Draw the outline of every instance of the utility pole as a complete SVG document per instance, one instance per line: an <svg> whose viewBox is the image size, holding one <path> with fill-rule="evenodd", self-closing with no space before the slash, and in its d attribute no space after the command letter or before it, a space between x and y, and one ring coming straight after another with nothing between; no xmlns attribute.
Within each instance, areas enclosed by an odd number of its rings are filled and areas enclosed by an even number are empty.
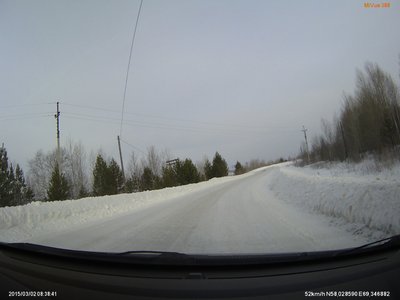
<svg viewBox="0 0 400 300"><path fill-rule="evenodd" d="M178 159L174 159L166 161L166 165L169 166L170 166L174 165L178 163L179 159L177 158Z"/></svg>
<svg viewBox="0 0 400 300"><path fill-rule="evenodd" d="M308 162L310 162L310 159L309 150L307 136L306 132L307 130L304 126L303 124L303 128L304 129L300 130L304 132L305 141L306 145L306 149Z"/></svg>
<svg viewBox="0 0 400 300"><path fill-rule="evenodd" d="M125 177L124 168L122 154L120 141L120 137L119 135L117 136L118 144L119 151L121 166L122 173L123 177L123 181L125 185Z"/></svg>
<svg viewBox="0 0 400 300"><path fill-rule="evenodd" d="M341 120L339 123L340 125L341 132L344 145L345 155L345 159L349 158L348 157L348 153L346 141L343 127Z"/></svg>
<svg viewBox="0 0 400 300"><path fill-rule="evenodd" d="M400 132L399 127L396 121L396 117L394 116L393 115L393 120L397 131L398 137L399 135L399 141L400 139ZM397 107L395 108L397 115L398 118L398 114Z"/></svg>
<svg viewBox="0 0 400 300"><path fill-rule="evenodd" d="M61 156L60 149L60 117L59 102L57 102L57 111L55 117L57 121L57 161L60 172L61 170L61 159L60 154Z"/></svg>

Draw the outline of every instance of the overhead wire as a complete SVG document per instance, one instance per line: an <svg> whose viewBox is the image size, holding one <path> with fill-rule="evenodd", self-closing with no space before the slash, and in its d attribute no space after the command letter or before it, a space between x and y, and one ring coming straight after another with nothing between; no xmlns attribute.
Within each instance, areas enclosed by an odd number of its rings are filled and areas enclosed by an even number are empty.
<svg viewBox="0 0 400 300"><path fill-rule="evenodd" d="M134 149L135 149L145 155L146 155L145 151L144 151L138 147L131 144L127 142L123 139L120 139L123 143L133 148Z"/></svg>
<svg viewBox="0 0 400 300"><path fill-rule="evenodd" d="M139 116L145 118L161 119L181 123L190 123L209 126L211 126L205 129L216 130L233 130L249 132L253 131L261 133L264 133L272 131L289 132L296 132L298 131L288 127L283 127L269 126L266 129L266 125L262 126L258 126L243 124L236 124L213 122L192 120L186 119L154 115L137 113L125 112L125 115L130 115ZM188 125L177 124L156 123L152 121L147 121L141 122L136 120L128 119L127 121L136 123L165 126L175 126L188 128ZM84 105L70 104L65 104L67 105L94 110L109 112L114 113L118 113L118 111L110 109L100 107ZM204 127L194 127L197 129L204 129ZM122 122L125 124L125 121Z"/></svg>
<svg viewBox="0 0 400 300"><path fill-rule="evenodd" d="M141 0L135 24L134 31L132 39L129 57L126 75L124 91L123 98L122 108L121 117L120 132L120 136L122 136L122 128L123 124L124 112L126 96L127 87L131 62L133 48L137 30L137 28L139 20L143 2L143 0Z"/></svg>
<svg viewBox="0 0 400 300"><path fill-rule="evenodd" d="M41 102L39 103L32 103L18 104L6 105L0 106L1 109L6 108L13 108L29 106L36 106L45 105L56 104L56 102Z"/></svg>
<svg viewBox="0 0 400 300"><path fill-rule="evenodd" d="M53 114L51 113L23 113L23 114L5 115L0 116L0 121L5 121L18 120L36 118L53 116Z"/></svg>
<svg viewBox="0 0 400 300"><path fill-rule="evenodd" d="M133 127L152 128L152 129L171 130L213 134L211 135L220 134L238 136L243 136L244 134L248 134L265 135L270 134L276 130L258 130L242 128L241 130L230 128L202 127L163 123L158 122L136 121L138 120L125 119L123 123L125 125ZM110 117L77 113L66 111L64 113L64 117L69 118L88 121L92 121L99 122L105 124L116 124L117 121L120 121L115 117ZM287 130L288 133L298 131Z"/></svg>
<svg viewBox="0 0 400 300"><path fill-rule="evenodd" d="M115 117L115 118L112 117L100 116L85 114L72 112L66 111L65 112L64 110L63 115L69 116L80 117L87 118L96 119L104 121L106 120L117 121L119 122L119 118Z"/></svg>

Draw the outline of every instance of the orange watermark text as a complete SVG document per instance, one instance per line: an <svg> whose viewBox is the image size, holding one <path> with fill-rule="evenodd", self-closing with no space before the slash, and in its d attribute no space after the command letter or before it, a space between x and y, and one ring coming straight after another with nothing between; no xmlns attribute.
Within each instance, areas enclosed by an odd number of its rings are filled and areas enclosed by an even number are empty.
<svg viewBox="0 0 400 300"><path fill-rule="evenodd" d="M364 2L364 8L389 8L391 7L391 3L389 2Z"/></svg>

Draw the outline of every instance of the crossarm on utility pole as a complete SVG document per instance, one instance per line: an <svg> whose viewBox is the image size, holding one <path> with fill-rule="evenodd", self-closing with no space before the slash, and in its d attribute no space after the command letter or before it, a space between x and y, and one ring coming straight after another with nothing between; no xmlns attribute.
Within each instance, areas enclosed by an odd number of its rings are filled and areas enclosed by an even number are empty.
<svg viewBox="0 0 400 300"><path fill-rule="evenodd" d="M57 111L55 117L57 121L57 163L60 171L61 173L61 161L60 144L60 115L59 102L57 102Z"/></svg>
<svg viewBox="0 0 400 300"><path fill-rule="evenodd" d="M307 130L304 126L303 124L303 128L304 129L300 130L304 132L305 141L306 145L306 148L308 163L310 162L309 148L308 143L307 136L306 132Z"/></svg>

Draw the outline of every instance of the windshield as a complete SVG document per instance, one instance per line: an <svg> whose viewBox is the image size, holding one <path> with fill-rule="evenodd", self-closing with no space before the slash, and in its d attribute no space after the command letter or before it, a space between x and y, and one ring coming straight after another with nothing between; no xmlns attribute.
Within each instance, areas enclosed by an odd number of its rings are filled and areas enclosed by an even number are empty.
<svg viewBox="0 0 400 300"><path fill-rule="evenodd" d="M256 1L238 0L160 1L40 1L1 1L0 6L0 127L0 243L27 243L64 249L103 252L161 251L189 254L272 254L325 251L352 248L400 234L400 103L399 84L400 42L396 28L400 28L398 2L326 1Z"/></svg>

